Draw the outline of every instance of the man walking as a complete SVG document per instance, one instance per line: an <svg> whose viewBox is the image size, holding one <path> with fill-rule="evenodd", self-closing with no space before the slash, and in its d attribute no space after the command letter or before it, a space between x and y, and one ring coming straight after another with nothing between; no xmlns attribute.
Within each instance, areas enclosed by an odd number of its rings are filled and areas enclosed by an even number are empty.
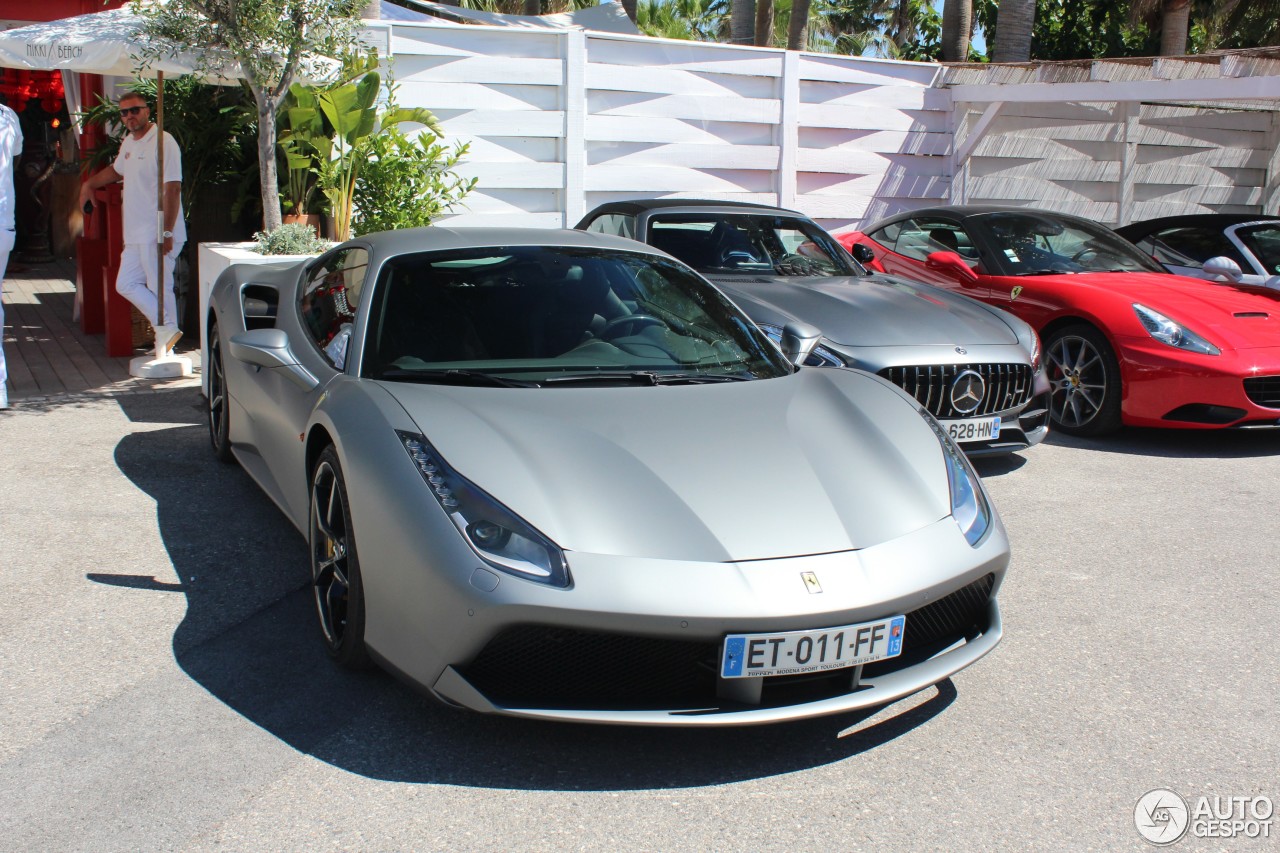
<svg viewBox="0 0 1280 853"><path fill-rule="evenodd" d="M91 177L81 186L80 203L82 207L93 199L93 191L114 181L123 181L123 249L115 289L137 307L155 328L159 355L164 356L182 336L177 324L177 310L173 284L173 273L177 255L185 242L186 234L181 201L181 154L176 142L166 131L164 135L163 251L164 261L164 318L158 317L157 300L160 284L157 280L157 218L158 174L156 128L150 121L150 110L142 95L129 91L118 100L121 120L127 132L114 162Z"/></svg>
<svg viewBox="0 0 1280 853"><path fill-rule="evenodd" d="M0 294L3 289L3 279L9 256L15 244L15 208L14 167L16 158L21 154L23 141L19 120L15 112L6 105L0 104ZM3 350L2 332L3 328L3 304L0 300L0 409L8 408L7 384L7 370Z"/></svg>

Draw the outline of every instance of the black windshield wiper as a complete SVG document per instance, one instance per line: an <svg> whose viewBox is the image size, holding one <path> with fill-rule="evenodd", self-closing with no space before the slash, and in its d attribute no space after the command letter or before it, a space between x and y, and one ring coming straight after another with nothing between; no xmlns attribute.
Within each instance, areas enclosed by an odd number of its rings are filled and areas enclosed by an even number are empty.
<svg viewBox="0 0 1280 853"><path fill-rule="evenodd" d="M501 387L519 387L523 388L540 387L539 383L511 379L483 372L460 369L391 369L383 372L380 378L414 382L465 385L489 385Z"/></svg>
<svg viewBox="0 0 1280 853"><path fill-rule="evenodd" d="M550 377L543 384L607 382L654 386L668 384L694 384L708 382L745 381L754 378L748 375L736 374L670 373L659 373L648 371L635 371L625 372L603 372L572 374Z"/></svg>

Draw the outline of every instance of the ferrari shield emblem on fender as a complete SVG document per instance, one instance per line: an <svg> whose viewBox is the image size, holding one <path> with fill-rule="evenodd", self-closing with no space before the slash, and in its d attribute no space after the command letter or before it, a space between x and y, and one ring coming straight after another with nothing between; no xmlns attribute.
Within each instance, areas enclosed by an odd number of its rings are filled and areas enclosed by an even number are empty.
<svg viewBox="0 0 1280 853"><path fill-rule="evenodd" d="M805 584L807 589L810 594L817 594L822 593L822 588L816 574L812 572L802 572L801 576Z"/></svg>
<svg viewBox="0 0 1280 853"><path fill-rule="evenodd" d="M1011 302L1015 300L1019 297L1023 290L1023 287L1019 285L1012 288L1010 295Z"/></svg>

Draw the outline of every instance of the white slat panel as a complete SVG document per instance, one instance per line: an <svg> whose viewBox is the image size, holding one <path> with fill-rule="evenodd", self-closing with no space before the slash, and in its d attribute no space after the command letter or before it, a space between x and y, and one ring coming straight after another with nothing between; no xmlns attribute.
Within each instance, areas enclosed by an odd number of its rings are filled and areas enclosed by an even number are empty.
<svg viewBox="0 0 1280 853"><path fill-rule="evenodd" d="M481 55L456 57L434 56L396 56L395 67L396 80L404 82L441 81L478 83L509 84L515 81L529 85L559 86L563 80L562 61L558 58L548 59Z"/></svg>
<svg viewBox="0 0 1280 853"><path fill-rule="evenodd" d="M590 63L637 66L641 74L654 67L724 74L736 74L765 77L778 77L781 73L783 51L699 42L640 38L636 39L588 34L588 54Z"/></svg>
<svg viewBox="0 0 1280 853"><path fill-rule="evenodd" d="M1174 160L1181 164L1266 170L1269 159L1269 152L1265 150L1238 148L1199 148L1187 146L1158 146L1147 144L1141 144L1138 151L1137 163L1153 163Z"/></svg>
<svg viewBox="0 0 1280 853"><path fill-rule="evenodd" d="M536 137L481 137L473 136L466 140L470 143L470 149L464 160L471 162L503 162L542 163L557 162L559 158L559 140L554 138ZM453 139L446 135L445 142L451 144Z"/></svg>
<svg viewBox="0 0 1280 853"><path fill-rule="evenodd" d="M616 115L667 118L686 120L745 122L775 124L779 121L780 105L777 100L695 96L670 96L631 92L597 91L588 93L588 111L595 116Z"/></svg>
<svg viewBox="0 0 1280 853"><path fill-rule="evenodd" d="M416 79L412 81L396 80L399 85L398 99L400 103L429 104L432 111L445 110L496 110L500 109L523 110L556 110L561 104L559 88L554 86L508 85L451 82L445 81Z"/></svg>
<svg viewBox="0 0 1280 853"><path fill-rule="evenodd" d="M982 158L1016 158L1082 160L1119 159L1123 144L1117 140L1090 140L1035 137L1026 137L1018 135L987 135L979 142L972 156L974 160Z"/></svg>
<svg viewBox="0 0 1280 853"><path fill-rule="evenodd" d="M730 98L768 98L776 95L777 78L750 75L712 74L656 66L638 70L635 66L594 63L588 65L586 79L588 89L685 95L700 95Z"/></svg>
<svg viewBox="0 0 1280 853"><path fill-rule="evenodd" d="M941 67L933 63L916 63L876 60L834 55L800 53L800 72L802 79L872 85L901 85L909 83L924 87L930 86L938 77Z"/></svg>
<svg viewBox="0 0 1280 853"><path fill-rule="evenodd" d="M906 109L921 110L925 109L943 111L935 104L945 100L945 96L937 91L918 87L859 85L810 81L803 83L800 89L802 102L814 105L888 109L895 110Z"/></svg>
<svg viewBox="0 0 1280 853"><path fill-rule="evenodd" d="M1165 202L1180 201L1197 204L1222 205L1226 204L1254 206L1261 202L1261 187L1241 187L1182 185L1139 184L1135 188L1135 202L1148 201L1160 201Z"/></svg>
<svg viewBox="0 0 1280 853"><path fill-rule="evenodd" d="M849 128L817 128L801 126L799 140L801 147L809 149L853 148L880 153L891 154L897 153L942 156L949 156L951 148L951 134L908 131L880 131Z"/></svg>
<svg viewBox="0 0 1280 853"><path fill-rule="evenodd" d="M856 128L880 130L947 132L949 128L949 114L936 111L916 110L869 110L859 107L802 104L799 109L799 119L802 125L812 127Z"/></svg>
<svg viewBox="0 0 1280 853"><path fill-rule="evenodd" d="M702 143L709 144L724 143L744 145L768 145L773 143L771 126L724 122L709 122L697 124L678 119L618 116L587 116L586 133L588 141L648 142L657 143Z"/></svg>
<svg viewBox="0 0 1280 853"><path fill-rule="evenodd" d="M1089 159L1074 159L998 158L974 157L970 162L970 177L975 178L999 177L1038 180L1118 181L1120 177L1120 162L1115 160L1097 161Z"/></svg>
<svg viewBox="0 0 1280 853"><path fill-rule="evenodd" d="M537 58L555 58L560 56L561 32L549 30L519 29L504 27L440 25L397 21L392 24L391 44L392 52L396 59L396 77L400 76L400 62L403 57L433 54L445 56L475 55L479 54Z"/></svg>
<svg viewBox="0 0 1280 853"><path fill-rule="evenodd" d="M498 188L478 186L466 199L464 212L472 214L501 214L525 212L532 213L560 213L564 207L559 193L545 189L522 189Z"/></svg>
<svg viewBox="0 0 1280 853"><path fill-rule="evenodd" d="M586 193L586 209L589 211L597 206L611 202L645 198L662 198L704 200L706 195L695 192L678 192L648 193L623 190L619 191L590 191ZM715 200L744 202L772 206L777 206L776 194L770 193L751 193L727 191L715 194Z"/></svg>
<svg viewBox="0 0 1280 853"><path fill-rule="evenodd" d="M1186 163L1180 160L1145 164L1140 164L1135 167L1135 178L1137 182L1157 184L1170 182L1218 186L1236 186L1259 187L1265 182L1265 170L1210 166Z"/></svg>
<svg viewBox="0 0 1280 853"><path fill-rule="evenodd" d="M900 172L878 175L852 176L838 176L822 173L805 173L797 176L797 196L811 199L822 196L849 196L864 195L868 197L891 196L901 198L925 198L938 199L946 197L950 184L950 177L912 175Z"/></svg>
<svg viewBox="0 0 1280 853"><path fill-rule="evenodd" d="M593 167L586 175L586 192L610 192L633 191L640 194L651 195L674 193L690 193L719 198L722 194L747 192L762 193L771 190L772 172L755 170L703 170L679 168L659 168L604 165Z"/></svg>
<svg viewBox="0 0 1280 853"><path fill-rule="evenodd" d="M590 165L607 164L633 166L663 166L701 168L754 169L772 170L778 167L779 152L777 146L742 146L722 144L679 144L657 145L647 143L627 142L597 143L588 144L588 161Z"/></svg>
<svg viewBox="0 0 1280 853"><path fill-rule="evenodd" d="M509 136L524 137L529 136L562 137L564 117L561 111L476 111L465 112L440 111L436 114L448 139L473 136Z"/></svg>
<svg viewBox="0 0 1280 853"><path fill-rule="evenodd" d="M797 155L798 170L810 172L835 172L849 174L881 173L893 167L903 168L917 174L932 175L949 174L950 164L948 158L939 156L922 156L874 152L850 148L813 149L801 148Z"/></svg>
<svg viewBox="0 0 1280 853"><path fill-rule="evenodd" d="M563 189L565 185L565 166L560 163L547 163L477 162L469 158L459 163L455 170L458 174L478 178L478 186L497 187L508 189L543 188L548 189Z"/></svg>

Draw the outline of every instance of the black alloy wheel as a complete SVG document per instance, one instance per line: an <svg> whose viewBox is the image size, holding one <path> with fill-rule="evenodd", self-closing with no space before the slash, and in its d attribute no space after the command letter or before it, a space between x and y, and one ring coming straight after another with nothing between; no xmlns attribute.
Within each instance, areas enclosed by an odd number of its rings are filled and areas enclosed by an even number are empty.
<svg viewBox="0 0 1280 853"><path fill-rule="evenodd" d="M364 617L363 590L345 483L336 450L330 445L320 455L311 478L309 538L314 594L320 626L329 655L344 666L356 669L366 668L371 663L364 642Z"/></svg>
<svg viewBox="0 0 1280 853"><path fill-rule="evenodd" d="M1084 436L1094 436L1116 431L1121 425L1120 401L1121 383L1118 363L1109 343L1101 332L1092 326L1080 324L1059 329L1051 334L1045 347L1046 367L1051 387L1050 417L1054 428L1068 434Z"/></svg>
<svg viewBox="0 0 1280 853"><path fill-rule="evenodd" d="M229 463L234 461L229 437L230 429L230 415L224 367L220 346L220 338L218 329L215 324L210 330L208 342L209 368L207 407L210 439L216 458L222 462Z"/></svg>

